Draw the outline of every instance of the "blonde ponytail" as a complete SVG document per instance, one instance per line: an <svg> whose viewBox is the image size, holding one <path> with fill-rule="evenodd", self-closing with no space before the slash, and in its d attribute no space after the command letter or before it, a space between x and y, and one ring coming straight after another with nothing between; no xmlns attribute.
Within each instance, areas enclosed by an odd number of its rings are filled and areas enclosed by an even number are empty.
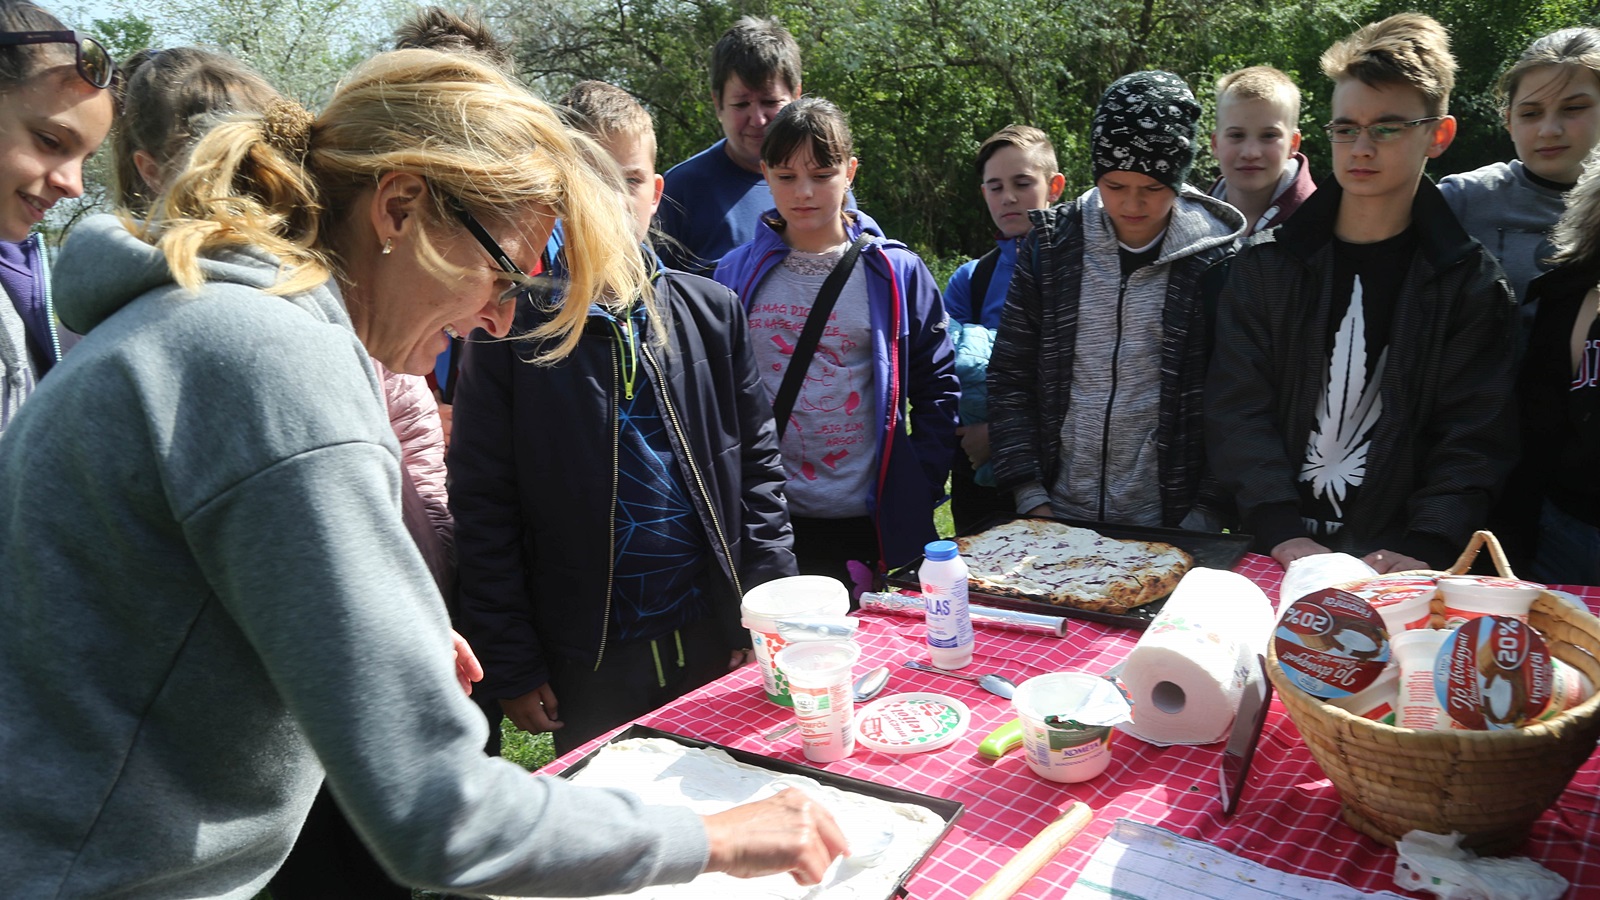
<svg viewBox="0 0 1600 900"><path fill-rule="evenodd" d="M146 227L146 237L162 249L177 282L193 289L201 283L200 257L221 249L256 246L283 261L285 275L272 292L286 295L316 286L340 269L335 233L357 197L389 172L410 172L428 180L433 207L423 226L423 259L429 259L427 232L444 233L460 227L449 207L455 201L482 221L517 225L542 206L563 221L569 250L567 298L532 335L541 342L540 362L563 359L576 345L592 302L619 309L638 297L652 302L645 264L624 207L613 185L552 108L493 66L471 57L424 50L402 50L381 54L354 70L336 90L326 109L310 123L303 159L278 127L262 116L233 116L212 129L195 145L187 164L160 199Z"/></svg>

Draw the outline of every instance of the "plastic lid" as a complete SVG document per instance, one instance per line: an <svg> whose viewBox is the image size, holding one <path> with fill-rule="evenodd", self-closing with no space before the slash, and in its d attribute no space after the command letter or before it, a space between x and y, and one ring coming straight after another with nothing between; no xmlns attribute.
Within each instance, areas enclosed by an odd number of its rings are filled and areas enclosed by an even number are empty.
<svg viewBox="0 0 1600 900"><path fill-rule="evenodd" d="M1362 597L1334 588L1329 588L1306 595L1285 609L1274 632L1273 643L1281 667L1290 682L1307 693L1322 699L1329 699L1358 693L1374 682L1390 660L1391 637L1380 613Z"/></svg>
<svg viewBox="0 0 1600 900"><path fill-rule="evenodd" d="M856 720L856 739L859 744L871 750L893 754L906 754L941 749L960 739L967 731L971 721L971 712L963 702L951 697L930 693L901 693L878 699L863 708Z"/></svg>
<svg viewBox="0 0 1600 900"><path fill-rule="evenodd" d="M953 541L945 540L938 540L925 545L925 558L930 561L944 561L955 559L958 555L958 547Z"/></svg>

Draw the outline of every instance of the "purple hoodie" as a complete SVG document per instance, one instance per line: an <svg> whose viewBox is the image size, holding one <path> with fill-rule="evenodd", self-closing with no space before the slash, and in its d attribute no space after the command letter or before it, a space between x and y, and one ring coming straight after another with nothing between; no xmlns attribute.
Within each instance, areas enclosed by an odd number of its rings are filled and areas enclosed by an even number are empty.
<svg viewBox="0 0 1600 900"><path fill-rule="evenodd" d="M891 569L916 560L927 542L936 539L932 510L943 496L956 439L958 386L944 308L936 282L918 256L898 241L887 240L869 215L852 210L847 232L852 241L865 231L872 238L863 250L859 262L866 267L878 409L887 415L877 436L878 472L874 494L866 499L877 528L883 563ZM720 262L713 278L738 294L748 312L765 277L791 251L772 224L781 220L774 209L762 216L753 240L730 251Z"/></svg>

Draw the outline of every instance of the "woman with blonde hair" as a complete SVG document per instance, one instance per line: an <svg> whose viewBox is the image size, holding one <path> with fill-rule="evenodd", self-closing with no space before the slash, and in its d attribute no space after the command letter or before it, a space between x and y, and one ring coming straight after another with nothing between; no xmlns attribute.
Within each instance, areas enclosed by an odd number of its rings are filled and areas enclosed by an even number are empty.
<svg viewBox="0 0 1600 900"><path fill-rule="evenodd" d="M566 895L622 892L718 870L743 875L788 871L813 884L844 843L831 818L796 791L705 818L536 777L483 754L485 721L457 686L444 607L400 517L398 453L367 353L397 371L424 373L451 333L505 333L554 220L561 217L574 250L568 292L577 299L551 318L543 334L559 353L575 344L588 306L648 289L623 208L550 109L486 63L421 50L377 56L350 75L317 118L288 101L210 129L141 225L105 216L82 222L66 245L56 297L65 323L88 336L16 418L0 449L0 599L11 623L0 638L0 754L1 857L11 861L7 886L18 894L253 897L286 854L323 773L341 805L393 877L416 886L481 893Z"/></svg>

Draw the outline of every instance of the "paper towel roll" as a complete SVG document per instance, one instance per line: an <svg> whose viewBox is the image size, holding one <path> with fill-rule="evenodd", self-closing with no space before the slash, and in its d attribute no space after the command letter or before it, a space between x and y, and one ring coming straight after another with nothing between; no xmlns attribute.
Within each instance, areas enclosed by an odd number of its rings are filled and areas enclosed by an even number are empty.
<svg viewBox="0 0 1600 900"><path fill-rule="evenodd" d="M1134 703L1134 719L1118 727L1132 735L1158 745L1211 743L1227 736L1256 655L1263 652L1275 621L1272 607L1263 591L1244 576L1226 571L1195 567L1188 572L1123 664L1120 678Z"/></svg>

